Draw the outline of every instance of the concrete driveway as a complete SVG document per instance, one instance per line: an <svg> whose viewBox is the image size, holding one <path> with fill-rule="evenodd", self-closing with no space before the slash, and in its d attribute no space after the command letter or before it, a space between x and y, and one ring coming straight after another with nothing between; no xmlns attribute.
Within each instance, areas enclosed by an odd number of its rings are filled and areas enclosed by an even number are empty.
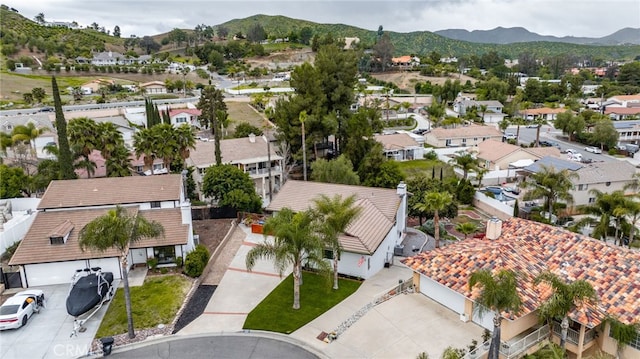
<svg viewBox="0 0 640 359"><path fill-rule="evenodd" d="M86 331L74 337L70 337L73 327L73 318L66 312L66 300L70 285L53 285L53 286L32 287L43 290L45 294L46 306L40 312L33 315L26 326L15 330L0 331L0 358L6 359L41 358L75 358L87 355L100 323L108 307L108 302L85 324Z"/></svg>

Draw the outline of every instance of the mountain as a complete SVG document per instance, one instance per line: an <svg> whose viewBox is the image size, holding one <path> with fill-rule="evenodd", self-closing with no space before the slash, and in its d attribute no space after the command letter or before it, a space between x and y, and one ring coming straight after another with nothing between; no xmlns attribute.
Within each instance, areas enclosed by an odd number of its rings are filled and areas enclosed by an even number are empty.
<svg viewBox="0 0 640 359"><path fill-rule="evenodd" d="M516 27L508 28L498 27L491 30L476 30L470 31L463 29L451 29L435 31L434 33L451 39L476 43L508 44L526 42L555 42L586 45L616 45L627 44L640 45L640 28L625 28L605 37L597 38L565 36L566 37L558 37L546 35L541 35L527 30L521 27Z"/></svg>

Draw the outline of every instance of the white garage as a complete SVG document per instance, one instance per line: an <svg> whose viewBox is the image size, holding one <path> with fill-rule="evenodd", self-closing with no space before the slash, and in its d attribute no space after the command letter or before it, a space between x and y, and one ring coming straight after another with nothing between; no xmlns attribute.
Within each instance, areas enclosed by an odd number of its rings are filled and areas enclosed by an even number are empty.
<svg viewBox="0 0 640 359"><path fill-rule="evenodd" d="M465 298L464 296L433 280L423 275L420 275L420 292L458 314L464 313L465 305Z"/></svg>
<svg viewBox="0 0 640 359"><path fill-rule="evenodd" d="M113 273L115 279L121 279L119 261L117 257L95 259L58 262L31 264L26 264L21 267L22 272L21 274L23 287L41 286L48 285L71 283L72 278L77 269L81 269L95 267L101 267L104 272L109 271Z"/></svg>

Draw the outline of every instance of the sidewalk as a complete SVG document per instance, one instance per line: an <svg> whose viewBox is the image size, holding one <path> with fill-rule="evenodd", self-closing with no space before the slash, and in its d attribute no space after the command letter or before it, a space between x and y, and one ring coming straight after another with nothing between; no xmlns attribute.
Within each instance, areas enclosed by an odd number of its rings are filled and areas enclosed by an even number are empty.
<svg viewBox="0 0 640 359"><path fill-rule="evenodd" d="M218 259L221 263L215 267L202 284L218 284L217 288L201 316L179 331L176 335L186 335L221 332L235 332L242 331L244 322L249 312L261 302L290 272L284 273L282 277L277 273L271 261L259 260L251 272L247 271L245 264L245 257L249 250L258 243L262 242L264 238L261 234L252 234L247 226L240 224L235 231L234 236L229 243L229 248L225 248L225 253ZM228 268L222 273L222 269L228 261ZM218 281L221 274L222 278Z"/></svg>

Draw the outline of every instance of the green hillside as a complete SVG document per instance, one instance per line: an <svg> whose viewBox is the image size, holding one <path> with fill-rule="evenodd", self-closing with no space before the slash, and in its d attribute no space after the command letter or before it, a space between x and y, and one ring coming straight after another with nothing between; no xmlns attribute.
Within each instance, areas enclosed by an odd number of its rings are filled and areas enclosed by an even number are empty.
<svg viewBox="0 0 640 359"><path fill-rule="evenodd" d="M388 32L395 48L396 55L407 54L425 55L433 51L437 52L443 55L458 56L479 55L493 50L504 56L514 58L524 52L529 52L539 56L550 56L564 54L571 54L577 57L584 57L608 59L632 59L640 54L640 45L598 46L551 42L536 42L501 45L493 44L483 44L454 40L426 31L405 33ZM311 28L314 34L325 35L330 33L335 37L358 37L366 43L373 44L377 31L363 29L342 24L320 24L308 21L294 19L282 16L256 15L242 19L235 19L219 25L228 28L231 35L241 31L244 35L256 23L260 24L268 34L278 37L284 37L292 31L298 32L305 27Z"/></svg>

